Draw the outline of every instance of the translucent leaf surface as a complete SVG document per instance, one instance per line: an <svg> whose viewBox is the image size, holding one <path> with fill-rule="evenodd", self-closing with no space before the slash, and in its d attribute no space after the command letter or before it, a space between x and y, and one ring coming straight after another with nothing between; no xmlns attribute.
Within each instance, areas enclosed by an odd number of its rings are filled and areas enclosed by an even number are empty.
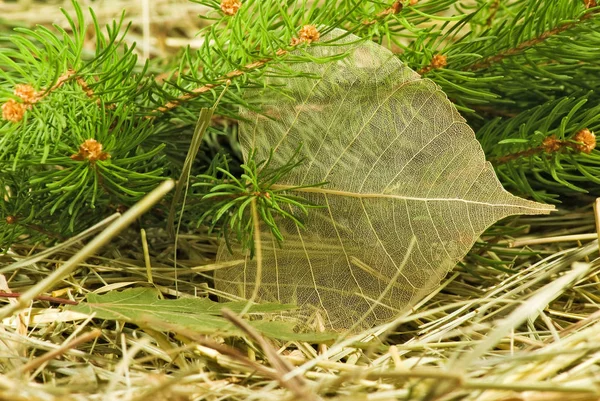
<svg viewBox="0 0 600 401"><path fill-rule="evenodd" d="M261 300L299 304L306 315L320 310L327 325L337 329L346 329L366 314L363 326L386 321L405 310L433 289L453 266L465 255L482 232L497 220L510 215L548 213L553 207L515 197L503 189L472 131L438 86L406 67L388 50L372 42L356 44L357 37L350 35L335 41L336 46L315 46L309 50L318 57L349 52L343 60L321 64L305 63L293 65L297 71L308 72L321 78L271 79L270 83L284 86L286 95L272 89L257 90L249 95L263 100L263 114L245 113L249 122L242 125L240 139L246 155L252 148L257 148L257 160L265 159L273 147L275 166L288 160L301 142L306 164L291 174L279 188L326 182L323 187L300 190L297 194L326 207L311 211L303 231L287 220L280 222L285 241L281 249L266 231L262 234L263 270L259 294ZM249 297L253 290L256 274L256 263L246 257L246 263L237 268L218 270L215 284L219 290ZM221 249L220 259L239 257ZM325 41L343 33L337 29Z"/></svg>

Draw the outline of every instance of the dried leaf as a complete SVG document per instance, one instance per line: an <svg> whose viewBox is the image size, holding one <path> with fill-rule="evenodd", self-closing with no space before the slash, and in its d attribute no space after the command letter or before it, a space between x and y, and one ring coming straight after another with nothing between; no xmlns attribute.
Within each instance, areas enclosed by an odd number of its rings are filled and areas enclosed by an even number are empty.
<svg viewBox="0 0 600 401"><path fill-rule="evenodd" d="M240 139L245 154L256 147L258 160L267 158L270 149L274 149L274 165L282 165L303 142L302 155L306 160L305 167L296 169L278 188L288 188L327 181L326 186L301 190L294 192L325 208L311 211L303 231L289 221L280 222L285 241L281 249L266 230L262 233L263 267L259 295L260 300L299 304L304 315L320 310L328 327L345 330L364 316L363 326L387 321L404 311L436 287L445 275L468 251L484 230L496 221L509 215L550 213L553 207L518 198L503 189L470 128L438 86L405 66L388 50L372 42L357 43L358 37L348 35L336 41L336 46L315 46L309 51L319 58L348 51L348 56L339 62L295 64L292 68L321 78L271 79L269 83L283 86L287 94L271 89L258 90L248 94L253 98L259 97L264 103L263 115L246 111L247 123L242 124ZM246 263L237 268L218 270L215 282L219 290L247 296L253 292L257 264L246 257ZM224 247L219 254L220 260L238 257L229 255ZM324 42L340 35L343 31L335 30Z"/></svg>

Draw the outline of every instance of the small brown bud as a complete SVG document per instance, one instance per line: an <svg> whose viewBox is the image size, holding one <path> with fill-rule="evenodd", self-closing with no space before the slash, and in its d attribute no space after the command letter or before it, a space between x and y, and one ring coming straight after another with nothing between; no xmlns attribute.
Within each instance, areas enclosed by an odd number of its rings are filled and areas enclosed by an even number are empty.
<svg viewBox="0 0 600 401"><path fill-rule="evenodd" d="M11 122L16 123L22 120L28 107L27 105L16 101L14 99L10 99L4 103L1 108L2 110L2 117L3 119Z"/></svg>
<svg viewBox="0 0 600 401"><path fill-rule="evenodd" d="M14 90L14 94L22 99L24 103L30 104L35 103L38 99L38 95L34 88L30 85L26 84L17 84Z"/></svg>
<svg viewBox="0 0 600 401"><path fill-rule="evenodd" d="M16 223L17 219L15 216L10 215L6 217L5 220L8 225L12 225Z"/></svg>
<svg viewBox="0 0 600 401"><path fill-rule="evenodd" d="M556 152L560 150L563 146L563 145L562 141L556 138L556 136L552 135L552 136L545 138L542 143L542 147L545 152L550 153Z"/></svg>
<svg viewBox="0 0 600 401"><path fill-rule="evenodd" d="M242 5L241 0L222 0L220 6L221 9L225 15L232 16L236 14Z"/></svg>
<svg viewBox="0 0 600 401"><path fill-rule="evenodd" d="M447 56L439 54L435 54L432 58L430 63L429 64L418 71L419 74L422 75L429 73L431 70L444 68L447 64Z"/></svg>
<svg viewBox="0 0 600 401"><path fill-rule="evenodd" d="M409 5L412 6L416 5L418 2L418 0L409 0Z"/></svg>
<svg viewBox="0 0 600 401"><path fill-rule="evenodd" d="M302 42L309 43L309 44L314 41L318 41L320 37L320 33L319 32L314 25L306 25L301 28L299 32L298 38L294 38L292 41L292 45L296 45Z"/></svg>
<svg viewBox="0 0 600 401"><path fill-rule="evenodd" d="M13 93L23 101L19 102L13 99L10 99L2 105L2 119L15 123L22 120L26 111L32 107L32 104L39 100L39 95L31 85L25 84L17 84Z"/></svg>
<svg viewBox="0 0 600 401"><path fill-rule="evenodd" d="M400 0L396 0L392 5L390 8L390 11L394 14L399 14L403 7L403 5Z"/></svg>
<svg viewBox="0 0 600 401"><path fill-rule="evenodd" d="M437 69L444 68L447 64L447 56L439 54L435 54L437 55L434 55L431 61L431 67L435 69Z"/></svg>
<svg viewBox="0 0 600 401"><path fill-rule="evenodd" d="M99 160L102 161L110 158L110 154L102 151L103 145L94 139L87 139L84 143L80 145L79 152L71 156L71 159L80 161L87 160L93 163Z"/></svg>
<svg viewBox="0 0 600 401"><path fill-rule="evenodd" d="M584 4L586 9L593 8L593 7L597 7L597 1L595 0L584 0Z"/></svg>
<svg viewBox="0 0 600 401"><path fill-rule="evenodd" d="M577 142L580 142L580 144L576 145L576 149L584 153L589 154L595 149L596 145L596 138L594 133L589 130L590 129L585 128L576 133L572 139Z"/></svg>

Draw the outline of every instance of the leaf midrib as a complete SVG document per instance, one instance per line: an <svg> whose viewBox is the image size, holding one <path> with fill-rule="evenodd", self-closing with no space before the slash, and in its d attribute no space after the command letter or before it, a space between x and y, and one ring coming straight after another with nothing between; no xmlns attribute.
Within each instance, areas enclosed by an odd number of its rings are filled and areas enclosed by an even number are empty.
<svg viewBox="0 0 600 401"><path fill-rule="evenodd" d="M465 199L461 198L434 198L414 197L391 194L367 193L360 193L338 190L313 187L299 188L297 186L281 184L273 184L270 188L274 190L288 190L296 192L313 193L329 195L349 197L362 199L367 198L383 198L399 200L407 200L427 202L437 201L444 202L460 202L491 207L503 207L520 208L539 211L541 206L533 206L517 205L510 203L491 203ZM555 208L550 205L544 205L543 210L552 210Z"/></svg>

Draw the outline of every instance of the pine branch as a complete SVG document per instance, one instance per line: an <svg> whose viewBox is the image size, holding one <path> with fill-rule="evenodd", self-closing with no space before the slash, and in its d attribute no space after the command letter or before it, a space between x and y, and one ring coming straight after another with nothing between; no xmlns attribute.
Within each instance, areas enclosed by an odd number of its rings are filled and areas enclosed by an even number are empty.
<svg viewBox="0 0 600 401"><path fill-rule="evenodd" d="M539 146L515 153L510 154L492 159L492 162L499 164L503 164L516 159L531 157L531 156L543 153L550 154L568 151L571 150L582 153L589 154L596 148L596 136L589 129L585 128L574 135L571 141L560 140L553 135L544 139L541 146Z"/></svg>
<svg viewBox="0 0 600 401"><path fill-rule="evenodd" d="M489 68L493 64L500 62L506 58L520 54L552 37L572 29L585 21L594 17L597 12L593 11L588 13L587 13L577 20L575 21L562 24L556 27L544 32L538 36L520 43L515 47L504 50L495 55L473 64L464 69L467 71L472 71Z"/></svg>
<svg viewBox="0 0 600 401"><path fill-rule="evenodd" d="M467 116L503 180L518 191L543 200L556 201L556 193L590 190L585 182L599 178L596 150L585 150L575 136L583 129L599 130L596 109L600 79L597 57L599 19L591 1L573 6L569 0L542 3L489 1L470 9L457 0L363 2L336 0L282 3L275 0L196 1L213 9L204 18L211 24L199 33L205 42L196 52L188 48L171 61L152 64L157 78L150 76L148 64L139 64L132 48L123 45L127 28L120 19L102 32L92 12L96 51L84 53L85 23L81 9L75 4L76 19L66 15L72 30L20 29L0 51L0 101L4 102L0 133L0 179L8 183L9 193L0 203L3 215L0 243L7 244L18 238L30 239L66 235L79 230L99 215L114 210L114 205L129 206L167 177L180 176L199 108L212 106L222 85L230 85L218 106L189 173L194 183L183 220L188 228L200 221L230 238L239 238L249 247L248 216L241 204L255 201L268 226L274 214L289 213L278 204L291 204L301 212L303 202L277 190L271 176L264 176L256 161L232 162L239 146L235 139L239 107L261 110L258 100L244 96L247 89L265 86L266 78L275 75L290 80L300 75L287 66L296 63L329 63L346 55L316 59L306 49L311 46L336 46L320 39L336 26L394 49L405 64L438 83ZM224 147L231 150L229 158L221 153Z"/></svg>
<svg viewBox="0 0 600 401"><path fill-rule="evenodd" d="M159 107L153 111L153 114L162 113L166 113L176 108L182 103L195 98L220 86L228 85L231 83L231 79L238 77L263 67L275 59L271 58L265 58L249 64L240 69L237 69L228 73L217 81L217 83L211 84L207 84L198 88L194 89L190 92L186 93L178 98L167 103L163 106ZM288 50L281 49L276 52L276 56L281 57L288 53ZM148 118L153 118L149 116Z"/></svg>

